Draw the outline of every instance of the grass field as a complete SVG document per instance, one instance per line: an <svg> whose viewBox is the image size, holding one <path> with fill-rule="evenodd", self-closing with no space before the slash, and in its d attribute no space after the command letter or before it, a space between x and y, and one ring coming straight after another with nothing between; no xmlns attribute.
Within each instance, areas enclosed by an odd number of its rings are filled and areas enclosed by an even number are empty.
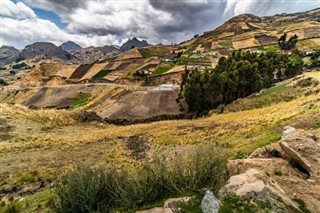
<svg viewBox="0 0 320 213"><path fill-rule="evenodd" d="M319 128L319 113L320 109L319 94L315 93L304 95L308 91L315 91L317 87L313 86L303 88L287 87L283 84L266 90L259 96L240 100L227 106L225 114L213 114L208 117L191 120L181 120L163 121L146 124L138 124L126 126L117 126L94 122L88 123L81 123L75 119L74 111L48 109L44 110L31 110L21 106L0 104L0 129L6 129L7 138L0 142L0 158L2 165L0 176L0 191L5 192L6 196L2 197L1 205L12 208L17 208L25 212L42 212L47 209L51 199L50 189L57 178L79 164L93 166L113 166L117 168L127 168L132 171L155 154L163 156L169 159L174 155L186 153L191 149L202 144L210 144L223 149L229 158L243 158L259 147L278 141L284 126L291 125L307 129L314 128ZM319 73L315 72L310 75L319 77ZM13 197L16 202L9 200L9 196ZM50 128L41 128L50 124ZM17 201L24 196L24 201ZM285 98L290 95L291 99Z"/></svg>
<svg viewBox="0 0 320 213"><path fill-rule="evenodd" d="M98 73L91 78L95 79L99 79L104 77L109 74L112 70L102 70L98 72Z"/></svg>
<svg viewBox="0 0 320 213"><path fill-rule="evenodd" d="M279 47L275 45L271 45L273 46L264 47L264 46L257 47L257 50L262 51L266 51L275 52L280 49L279 48Z"/></svg>

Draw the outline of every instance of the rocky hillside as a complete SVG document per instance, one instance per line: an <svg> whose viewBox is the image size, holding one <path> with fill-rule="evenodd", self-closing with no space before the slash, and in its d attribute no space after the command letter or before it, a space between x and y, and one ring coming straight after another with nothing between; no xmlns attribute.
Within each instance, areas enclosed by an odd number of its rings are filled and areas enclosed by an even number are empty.
<svg viewBox="0 0 320 213"><path fill-rule="evenodd" d="M34 108L42 108L71 109L84 106L88 112L94 112L103 120L108 123L121 124L126 124L147 122L165 119L177 119L185 117L186 113L176 101L178 97L178 91L163 91L139 88L123 88L108 86L72 85L62 87L56 86L34 88L30 90L26 90L20 89L12 91L4 90L0 90L1 95L0 102L15 103L20 103L26 106Z"/></svg>
<svg viewBox="0 0 320 213"><path fill-rule="evenodd" d="M99 61L107 59L115 56L119 54L121 52L116 48L117 47L105 45L107 46L99 47L89 47L81 49L75 50L77 51L72 52L75 57L82 62L93 62L99 60Z"/></svg>
<svg viewBox="0 0 320 213"><path fill-rule="evenodd" d="M250 14L243 14L232 18L216 29L208 32L197 38L191 40L182 44L182 46L198 46L205 50L224 48L230 48L241 49L276 44L278 40L278 38L286 32L291 36L295 34L299 35L299 39L306 39L319 38L319 31L320 27L319 16L319 9L315 9L307 12L290 14L283 14L267 17L260 17Z"/></svg>
<svg viewBox="0 0 320 213"><path fill-rule="evenodd" d="M74 56L62 49L51 43L47 42L36 42L36 43L29 45L28 45L19 53L18 58L19 61L25 60L29 60L38 61L47 59L61 61L69 61L75 58L74 57Z"/></svg>
<svg viewBox="0 0 320 213"><path fill-rule="evenodd" d="M82 47L74 42L70 41L69 41L62 43L59 47L64 50L70 53L81 50L82 48Z"/></svg>
<svg viewBox="0 0 320 213"><path fill-rule="evenodd" d="M18 54L19 56L20 51L11 46L2 46L0 49L0 65L3 65L13 63L16 61Z"/></svg>
<svg viewBox="0 0 320 213"><path fill-rule="evenodd" d="M149 46L151 45L146 42L148 41L143 40L141 41L134 37L135 38L130 39L123 44L120 48L120 49L122 52L127 51L135 47L144 47Z"/></svg>

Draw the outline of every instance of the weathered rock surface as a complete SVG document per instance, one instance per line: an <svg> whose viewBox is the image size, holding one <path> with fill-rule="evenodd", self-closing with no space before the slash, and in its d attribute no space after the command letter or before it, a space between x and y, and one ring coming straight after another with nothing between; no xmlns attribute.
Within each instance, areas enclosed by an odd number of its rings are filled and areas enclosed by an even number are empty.
<svg viewBox="0 0 320 213"><path fill-rule="evenodd" d="M173 212L172 210L168 208L163 208L157 207L152 209L146 210L138 211L135 213L173 213Z"/></svg>
<svg viewBox="0 0 320 213"><path fill-rule="evenodd" d="M201 209L203 213L218 213L220 208L221 204L220 200L215 197L213 193L209 190L206 190L205 196L204 197L201 203Z"/></svg>
<svg viewBox="0 0 320 213"><path fill-rule="evenodd" d="M138 211L135 213L174 213L179 212L179 210L177 204L183 202L187 202L192 198L190 197L182 197L180 198L171 198L165 201L164 206L162 207L158 207L147 210Z"/></svg>
<svg viewBox="0 0 320 213"><path fill-rule="evenodd" d="M240 196L247 196L255 200L266 201L270 202L274 212L292 212L292 207L299 209L299 204L294 200L299 199L304 201L308 209L312 212L320 212L320 162L320 142L317 136L300 129L295 129L291 127L285 127L282 138L279 143L272 144L258 149L250 155L249 159L232 160L228 162L227 166L230 177L229 181L219 192L221 196L234 194Z"/></svg>

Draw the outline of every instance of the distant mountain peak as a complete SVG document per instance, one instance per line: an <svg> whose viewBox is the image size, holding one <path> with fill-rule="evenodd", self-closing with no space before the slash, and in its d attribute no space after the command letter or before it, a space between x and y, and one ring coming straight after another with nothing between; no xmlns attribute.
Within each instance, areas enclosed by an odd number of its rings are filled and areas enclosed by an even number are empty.
<svg viewBox="0 0 320 213"><path fill-rule="evenodd" d="M134 47L143 47L150 46L146 40L141 40L141 41L135 37L131 38L133 39L130 39L121 46L120 49L122 52L127 51L133 48Z"/></svg>
<svg viewBox="0 0 320 213"><path fill-rule="evenodd" d="M82 47L76 43L72 41L68 41L63 43L59 46L59 47L64 50L68 52L74 52L79 50L83 48Z"/></svg>

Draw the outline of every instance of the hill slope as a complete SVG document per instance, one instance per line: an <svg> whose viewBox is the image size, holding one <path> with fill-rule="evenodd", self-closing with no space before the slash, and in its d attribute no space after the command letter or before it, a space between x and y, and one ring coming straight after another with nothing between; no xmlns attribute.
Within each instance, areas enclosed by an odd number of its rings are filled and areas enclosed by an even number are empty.
<svg viewBox="0 0 320 213"><path fill-rule="evenodd" d="M0 65L3 65L12 63L16 61L18 54L19 56L20 51L14 48L15 47L7 46L2 46L0 49Z"/></svg>

